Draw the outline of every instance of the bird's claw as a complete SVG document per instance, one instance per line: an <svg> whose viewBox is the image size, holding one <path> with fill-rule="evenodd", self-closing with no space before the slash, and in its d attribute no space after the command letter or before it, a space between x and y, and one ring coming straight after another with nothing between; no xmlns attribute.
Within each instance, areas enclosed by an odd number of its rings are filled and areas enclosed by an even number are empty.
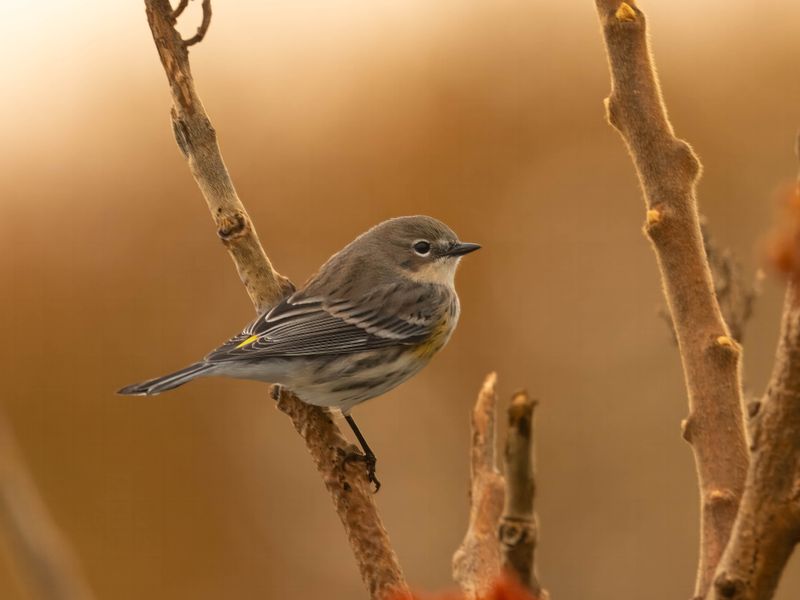
<svg viewBox="0 0 800 600"><path fill-rule="evenodd" d="M381 486L380 482L375 475L377 459L374 454L364 454L355 449L353 449L345 453L344 460L345 465L350 462L363 462L366 468L368 481L374 485L374 493L378 492Z"/></svg>

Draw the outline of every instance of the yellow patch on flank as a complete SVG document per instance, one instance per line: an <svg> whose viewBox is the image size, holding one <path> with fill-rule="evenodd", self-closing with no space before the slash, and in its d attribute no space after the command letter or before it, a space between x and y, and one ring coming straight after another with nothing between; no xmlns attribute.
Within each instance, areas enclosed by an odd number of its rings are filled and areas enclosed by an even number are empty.
<svg viewBox="0 0 800 600"><path fill-rule="evenodd" d="M415 347L413 351L417 358L424 359L429 359L443 347L447 340L452 329L450 319L445 316L433 330L430 335L426 340Z"/></svg>
<svg viewBox="0 0 800 600"><path fill-rule="evenodd" d="M661 214L658 210L654 209L648 209L646 215L646 221L648 225L652 225L659 222L661 219Z"/></svg>
<svg viewBox="0 0 800 600"><path fill-rule="evenodd" d="M622 2L615 13L615 16L618 21L626 21L628 22L636 20L636 13L630 5L626 2Z"/></svg>
<svg viewBox="0 0 800 600"><path fill-rule="evenodd" d="M242 342L236 346L236 349L238 349L248 345L254 342L259 339L260 335L252 335Z"/></svg>

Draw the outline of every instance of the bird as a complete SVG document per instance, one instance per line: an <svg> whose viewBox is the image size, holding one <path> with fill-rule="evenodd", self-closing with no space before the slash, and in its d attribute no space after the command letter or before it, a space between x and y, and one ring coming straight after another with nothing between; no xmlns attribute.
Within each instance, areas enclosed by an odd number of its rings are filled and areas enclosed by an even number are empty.
<svg viewBox="0 0 800 600"><path fill-rule="evenodd" d="M303 286L249 324L242 331L198 361L178 371L119 389L121 395L157 395L200 377L219 376L268 382L289 390L306 403L340 410L364 451L352 457L365 461L370 482L381 488L374 471L377 460L350 413L354 406L385 393L417 374L450 339L460 316L460 303L455 288L455 273L462 257L482 247L478 244L462 242L449 226L427 215L395 217L370 228L328 259Z"/></svg>

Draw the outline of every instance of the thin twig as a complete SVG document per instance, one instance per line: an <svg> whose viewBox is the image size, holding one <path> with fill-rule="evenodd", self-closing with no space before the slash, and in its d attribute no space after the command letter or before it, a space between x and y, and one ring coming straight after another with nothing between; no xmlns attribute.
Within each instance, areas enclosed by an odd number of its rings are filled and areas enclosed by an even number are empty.
<svg viewBox="0 0 800 600"><path fill-rule="evenodd" d="M498 532L503 566L505 570L514 573L523 585L529 588L537 599L548 597L542 589L535 571L535 554L538 538L538 526L534 506L536 487L535 483L533 454L534 448L533 422L534 412L537 402L523 391L514 395L508 410L508 431L505 450L505 501L503 513L500 519Z"/></svg>
<svg viewBox="0 0 800 600"><path fill-rule="evenodd" d="M497 535L498 522L503 509L504 497L504 481L496 467L495 450L495 417L497 400L496 389L496 373L490 373L485 379L472 413L471 475L469 524L465 537L453 558L453 577L468 598L474 599L488 593L493 583L501 573L501 559Z"/></svg>
<svg viewBox="0 0 800 600"><path fill-rule="evenodd" d="M689 399L689 414L684 423L684 436L693 447L701 496L701 538L695 596L704 596L712 580L714 571L728 540L744 486L748 460L742 416L740 370L741 347L732 337L722 317L714 289L700 230L695 188L701 165L688 144L674 136L651 60L645 26L645 16L634 4L615 0L596 0L608 55L613 89L606 103L608 121L620 132L630 151L647 203L645 230L655 249L669 308L676 331Z"/></svg>
<svg viewBox="0 0 800 600"><path fill-rule="evenodd" d="M222 240L230 254L257 312L261 313L278 302L294 289L291 283L275 270L265 254L251 221L238 197L222 158L211 123L195 90L189 65L187 48L174 27L175 20L168 0L145 0L149 23L159 55L170 85L173 99L173 127L178 144L188 161L192 173L205 198ZM346 468L342 456L349 445L323 409L306 405L288 392L280 392L278 407L292 419L325 482L344 527L363 580L373 599L383 599L393 590L405 590L406 586L397 558L390 544L373 499L364 469ZM207 11L204 4L204 21L210 17L210 5Z"/></svg>
<svg viewBox="0 0 800 600"><path fill-rule="evenodd" d="M189 0L180 0L179 5L175 9L172 14L173 18L177 19L181 15L188 5Z"/></svg>
<svg viewBox="0 0 800 600"><path fill-rule="evenodd" d="M783 257L794 257L787 263L782 261L776 267L790 266L779 341L772 375L763 400L750 405L750 428L752 432L751 459L745 490L729 544L720 562L713 587L707 597L716 600L767 600L773 596L780 577L795 546L800 540L800 260L800 178L794 199L789 208L787 230L775 241L784 248Z"/></svg>
<svg viewBox="0 0 800 600"><path fill-rule="evenodd" d="M198 28L196 34L191 38L183 42L186 47L193 45L202 41L205 36L210 24L212 13L210 0L202 0L202 19L201 24Z"/></svg>
<svg viewBox="0 0 800 600"><path fill-rule="evenodd" d="M42 600L91 600L93 595L81 572L80 567L49 513L26 469L4 415L0 412L0 526L14 560L20 570L23 579L35 598Z"/></svg>

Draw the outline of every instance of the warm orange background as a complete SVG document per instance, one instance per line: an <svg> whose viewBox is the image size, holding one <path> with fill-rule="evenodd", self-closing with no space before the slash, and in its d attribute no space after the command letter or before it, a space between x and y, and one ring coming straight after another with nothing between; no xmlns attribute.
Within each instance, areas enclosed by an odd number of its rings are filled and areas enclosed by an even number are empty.
<svg viewBox="0 0 800 600"><path fill-rule="evenodd" d="M623 143L604 121L601 101L610 87L593 3L528 1L255 0L215 3L210 35L190 54L200 93L215 124L231 173L276 266L299 283L358 232L387 217L420 212L438 217L485 250L465 260L458 279L463 308L462 322L449 347L415 380L354 413L380 459L380 507L410 582L432 590L450 585L450 560L467 524L468 412L484 373L497 368L504 398L523 385L542 400L537 423L541 576L556 598L689 598L696 560L698 511L693 460L678 431L687 407L678 357L657 311L662 302L654 256L640 230L644 205ZM25 2L4 8L0 52L0 234L2 402L48 506L76 550L99 598L113 600L263 598L347 600L366 597L336 516L295 432L257 383L207 379L155 399L117 397L114 389L194 361L251 319L251 307L211 223L202 199L171 136L168 89L147 28L142 2ZM699 193L716 240L739 254L749 275L758 267L761 241L774 219L776 195L797 171L792 149L800 105L800 7L795 0L760 2L645 1L664 90L677 131L693 144L706 166ZM745 338L745 381L752 394L760 392L768 375L777 331L781 286L769 279ZM6 555L2 555L0 597L23 597ZM779 598L800 595L800 568L788 568ZM199 14L194 2L182 29L193 33Z"/></svg>

